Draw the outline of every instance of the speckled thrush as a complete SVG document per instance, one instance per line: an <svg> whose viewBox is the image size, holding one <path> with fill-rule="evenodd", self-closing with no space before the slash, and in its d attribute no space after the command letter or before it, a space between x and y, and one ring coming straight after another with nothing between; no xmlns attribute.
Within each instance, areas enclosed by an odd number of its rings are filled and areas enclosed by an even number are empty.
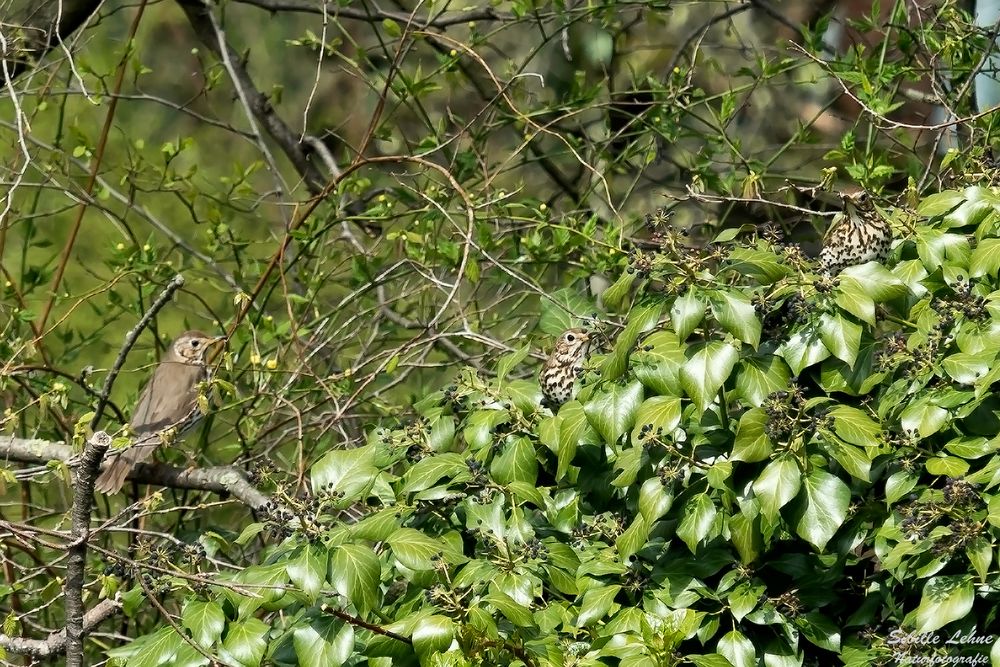
<svg viewBox="0 0 1000 667"><path fill-rule="evenodd" d="M890 225L875 208L869 195L863 192L843 195L844 211L835 217L826 236L820 255L820 268L823 275L834 276L847 267L863 264L872 261L884 261L889 253L893 237Z"/></svg>
<svg viewBox="0 0 1000 667"><path fill-rule="evenodd" d="M107 494L118 493L135 464L146 461L164 440L167 432L172 430L175 438L192 427L203 417L198 404L198 384L210 378L210 370L206 363L206 353L212 344L221 340L198 331L189 331L180 335L170 346L141 393L130 423L135 439L131 445L108 453L109 464L97 479L94 489Z"/></svg>
<svg viewBox="0 0 1000 667"><path fill-rule="evenodd" d="M553 351L544 364L538 376L545 403L554 410L572 398L578 377L583 368L583 364L590 344L590 337L583 329L570 329L561 334Z"/></svg>

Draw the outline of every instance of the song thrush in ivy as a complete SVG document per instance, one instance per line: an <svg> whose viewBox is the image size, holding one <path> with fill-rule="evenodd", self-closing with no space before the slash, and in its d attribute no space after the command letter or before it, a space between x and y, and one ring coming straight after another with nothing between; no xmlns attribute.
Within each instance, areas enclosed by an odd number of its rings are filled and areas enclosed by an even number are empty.
<svg viewBox="0 0 1000 667"><path fill-rule="evenodd" d="M155 449L173 432L173 437L177 437L195 425L203 416L198 404L198 384L211 378L206 361L206 353L212 344L221 340L198 331L188 331L179 336L170 346L141 393L137 406L133 412L130 427L136 438L130 446L109 452L110 463L96 480L95 489L106 494L118 493L135 464L148 460Z"/></svg>
<svg viewBox="0 0 1000 667"><path fill-rule="evenodd" d="M844 210L835 217L827 234L820 255L820 270L824 275L833 276L848 267L862 264L872 261L883 261L888 255L892 239L892 232L888 223L875 208L869 195L864 191L850 195L843 195Z"/></svg>
<svg viewBox="0 0 1000 667"><path fill-rule="evenodd" d="M583 329L570 329L560 335L553 350L540 371L539 380L543 395L543 402L554 410L573 397L576 382L582 370L585 357L589 347L590 337Z"/></svg>

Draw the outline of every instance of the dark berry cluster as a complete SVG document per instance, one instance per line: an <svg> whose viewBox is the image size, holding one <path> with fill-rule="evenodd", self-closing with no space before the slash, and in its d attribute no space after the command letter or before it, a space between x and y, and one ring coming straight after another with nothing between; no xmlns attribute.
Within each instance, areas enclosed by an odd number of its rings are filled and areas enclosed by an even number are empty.
<svg viewBox="0 0 1000 667"><path fill-rule="evenodd" d="M548 555L548 549L538 538L533 538L522 544L520 550L523 557L529 560L539 560L543 561L547 559Z"/></svg>
<svg viewBox="0 0 1000 667"><path fill-rule="evenodd" d="M762 406L768 418L765 428L766 435L775 443L784 443L801 430L803 426L805 395L797 381L792 380L788 389L772 393L765 400ZM807 420L814 425L811 420Z"/></svg>
<svg viewBox="0 0 1000 667"><path fill-rule="evenodd" d="M789 618L796 618L803 612L804 607L795 590L786 592L771 600L778 612Z"/></svg>

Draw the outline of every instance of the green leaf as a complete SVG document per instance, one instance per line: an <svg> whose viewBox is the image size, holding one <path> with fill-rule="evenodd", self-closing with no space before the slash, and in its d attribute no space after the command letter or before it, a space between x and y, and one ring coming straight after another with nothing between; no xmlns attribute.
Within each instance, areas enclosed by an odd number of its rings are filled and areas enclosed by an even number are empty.
<svg viewBox="0 0 1000 667"><path fill-rule="evenodd" d="M918 227L916 231L916 244L919 260L928 271L932 272L947 263L964 268L968 268L971 251L970 243L966 236L933 228L923 227Z"/></svg>
<svg viewBox="0 0 1000 667"><path fill-rule="evenodd" d="M649 536L650 528L645 518L640 515L636 517L632 523L615 541L615 546L618 552L620 558L624 560L629 558L645 546Z"/></svg>
<svg viewBox="0 0 1000 667"><path fill-rule="evenodd" d="M299 665L303 667L338 667L348 661L354 652L354 628L349 624L333 617L313 617L306 623L297 623L292 634L292 642Z"/></svg>
<svg viewBox="0 0 1000 667"><path fill-rule="evenodd" d="M919 479L919 475L904 470L900 470L890 475L886 481L885 498L887 505L892 506L900 499L908 494L915 486Z"/></svg>
<svg viewBox="0 0 1000 667"><path fill-rule="evenodd" d="M559 448L557 454L557 479L560 480L564 478L575 456L577 448L587 431L591 430L583 407L578 401L571 401L562 406L558 415L559 423Z"/></svg>
<svg viewBox="0 0 1000 667"><path fill-rule="evenodd" d="M837 436L849 443L864 447L880 447L883 441L882 427L863 411L849 406L839 405L829 410L828 414L833 420L833 429Z"/></svg>
<svg viewBox="0 0 1000 667"><path fill-rule="evenodd" d="M638 409L635 419L635 426L630 437L634 443L641 442L640 434L645 427L648 438L659 433L669 435L677 428L681 419L681 399L673 396L655 396L645 400Z"/></svg>
<svg viewBox="0 0 1000 667"><path fill-rule="evenodd" d="M801 472L797 464L791 457L781 456L767 465L753 484L754 492L760 501L763 514L768 520L773 522L777 519L778 511L798 494L801 486Z"/></svg>
<svg viewBox="0 0 1000 667"><path fill-rule="evenodd" d="M234 664L243 667L258 667L261 663L267 644L267 635L270 630L269 626L259 619L250 617L244 620L229 623L224 641L219 655L230 664Z"/></svg>
<svg viewBox="0 0 1000 667"><path fill-rule="evenodd" d="M594 306L575 289L565 288L552 293L548 298L541 299L541 316L539 322L539 329L544 333L554 337L562 334L565 330L579 326L585 316L594 310Z"/></svg>
<svg viewBox="0 0 1000 667"><path fill-rule="evenodd" d="M436 653L442 653L448 650L454 640L456 631L455 625L451 618L440 615L432 615L420 619L414 628L411 638L413 642L414 649L423 662L429 661L430 657Z"/></svg>
<svg viewBox="0 0 1000 667"><path fill-rule="evenodd" d="M958 478L964 477L969 470L970 466L969 463L959 458L951 456L940 456L928 458L925 463L925 468L930 474L940 476Z"/></svg>
<svg viewBox="0 0 1000 667"><path fill-rule="evenodd" d="M290 581L304 592L311 602L315 602L323 586L327 569L327 551L319 546L305 545L300 550L298 556L289 561L286 568Z"/></svg>
<svg viewBox="0 0 1000 667"><path fill-rule="evenodd" d="M384 33L393 38L398 38L402 35L402 31L398 23L392 19L386 17L382 22Z"/></svg>
<svg viewBox="0 0 1000 667"><path fill-rule="evenodd" d="M403 477L404 483L401 492L406 495L430 488L437 484L441 479L446 478L452 483L460 484L469 481L472 477L464 457L460 454L451 452L426 457L414 464Z"/></svg>
<svg viewBox="0 0 1000 667"><path fill-rule="evenodd" d="M585 592L581 602L579 615L576 625L580 627L586 627L595 623L605 617L611 609L615 598L622 587L618 585L609 585L590 589Z"/></svg>
<svg viewBox="0 0 1000 667"><path fill-rule="evenodd" d="M709 302L714 317L726 330L738 339L749 344L756 349L759 344L762 326L755 309L747 296L740 292L725 290L715 290L709 293Z"/></svg>
<svg viewBox="0 0 1000 667"><path fill-rule="evenodd" d="M139 638L130 644L107 651L109 657L127 658L126 667L158 667L162 665L171 663L183 644L183 640L174 628L166 627L148 636Z"/></svg>
<svg viewBox="0 0 1000 667"><path fill-rule="evenodd" d="M640 515L651 525L655 521L665 515L671 507L673 502L673 495L669 488L665 486L659 477L650 477L644 481L640 489L638 507Z"/></svg>
<svg viewBox="0 0 1000 667"><path fill-rule="evenodd" d="M835 356L851 366L855 363L860 347L862 330L860 326L846 318L840 312L832 314L824 313L820 319L821 340L826 348Z"/></svg>
<svg viewBox="0 0 1000 667"><path fill-rule="evenodd" d="M726 268L754 278L762 285L768 285L794 272L779 256L771 252L734 246L729 253Z"/></svg>
<svg viewBox="0 0 1000 667"><path fill-rule="evenodd" d="M483 597L483 601L493 606L505 617L512 623L521 627L530 627L534 626L534 620L529 609L523 605L518 603L509 596L499 591L494 591Z"/></svg>
<svg viewBox="0 0 1000 667"><path fill-rule="evenodd" d="M613 384L594 394L584 407L584 411L589 422L609 445L615 445L623 434L632 428L639 407L643 399L643 386L638 382L632 382L624 386Z"/></svg>
<svg viewBox="0 0 1000 667"><path fill-rule="evenodd" d="M757 664L755 647L751 641L744 635L737 630L731 630L718 641L718 652L730 662L733 667L755 667Z"/></svg>
<svg viewBox="0 0 1000 667"><path fill-rule="evenodd" d="M882 303L905 295L908 290L902 279L896 276L879 263L873 262L846 268L839 276L841 286L854 283L861 292L867 295L876 303Z"/></svg>
<svg viewBox="0 0 1000 667"><path fill-rule="evenodd" d="M685 506L681 521L677 529L677 536L683 540L692 553L696 553L698 544L710 534L717 515L717 509L709 494L702 493L690 499Z"/></svg>
<svg viewBox="0 0 1000 667"><path fill-rule="evenodd" d="M870 481L871 458L860 448L841 442L832 441L827 443L827 450L840 465L852 476L866 482Z"/></svg>
<svg viewBox="0 0 1000 667"><path fill-rule="evenodd" d="M435 556L443 553L447 545L440 540L436 540L413 528L401 528L389 537L386 541L393 550L393 554L405 567L415 570L428 570L433 569Z"/></svg>
<svg viewBox="0 0 1000 667"><path fill-rule="evenodd" d="M641 347L632 355L632 369L637 379L654 392L660 394L680 396L682 391L679 378L680 368L685 361L685 347L679 342L675 333L667 331L658 331L645 338Z"/></svg>
<svg viewBox="0 0 1000 667"><path fill-rule="evenodd" d="M503 356L497 363L497 381L502 384L507 375L525 359L529 353L531 348L530 345L525 345L511 353Z"/></svg>
<svg viewBox="0 0 1000 667"><path fill-rule="evenodd" d="M815 327L807 327L795 333L777 349L776 353L783 357L794 375L798 375L806 368L822 361L831 355L822 341L821 334Z"/></svg>
<svg viewBox="0 0 1000 667"><path fill-rule="evenodd" d="M953 210L966 200L960 192L953 190L948 190L929 195L920 202L917 208L917 214L924 217L935 217L943 215Z"/></svg>
<svg viewBox="0 0 1000 667"><path fill-rule="evenodd" d="M942 366L947 374L957 383L971 385L987 374L991 366L995 361L996 355L995 351L974 353L958 352L947 357L942 361Z"/></svg>
<svg viewBox="0 0 1000 667"><path fill-rule="evenodd" d="M921 600L916 611L916 629L918 633L926 633L935 632L949 623L965 618L972 610L975 595L971 576L966 575L936 576L928 579L923 588Z"/></svg>
<svg viewBox="0 0 1000 667"><path fill-rule="evenodd" d="M740 360L737 367L735 389L736 395L752 406L760 407L768 395L787 388L791 373L786 363L779 357L772 355L759 356L747 357Z"/></svg>
<svg viewBox="0 0 1000 667"><path fill-rule="evenodd" d="M720 389L731 373L739 356L738 350L725 342L712 341L693 345L687 361L681 368L680 375L681 384L687 394L694 402L700 412L706 410L716 398Z"/></svg>
<svg viewBox="0 0 1000 667"><path fill-rule="evenodd" d="M625 271L618 278L615 283L610 286L602 293L601 298L605 306L613 310L620 310L631 291L633 284L637 277L638 273Z"/></svg>
<svg viewBox="0 0 1000 667"><path fill-rule="evenodd" d="M190 600L185 604L181 619L183 627L190 631L192 639L204 649L208 649L220 638L225 627L225 616L220 605L214 601L208 601Z"/></svg>
<svg viewBox="0 0 1000 667"><path fill-rule="evenodd" d="M822 469L816 468L803 480L804 497L798 512L795 528L797 534L818 549L823 549L846 519L850 502L850 489L837 477Z"/></svg>
<svg viewBox="0 0 1000 667"><path fill-rule="evenodd" d="M671 320L678 339L684 341L704 318L706 306L705 302L696 295L692 289L685 294L677 297L670 311Z"/></svg>
<svg viewBox="0 0 1000 667"><path fill-rule="evenodd" d="M731 460L751 463L768 459L773 449L772 443L766 433L766 426L768 418L764 410L760 408L748 409L741 417L737 428Z"/></svg>
<svg viewBox="0 0 1000 667"><path fill-rule="evenodd" d="M988 275L995 276L1000 270L1000 239L994 238L986 238L981 241L973 251L970 259L969 270L970 277L976 278Z"/></svg>
<svg viewBox="0 0 1000 667"><path fill-rule="evenodd" d="M601 367L601 375L603 379L610 381L616 380L624 374L628 358L640 336L657 325L662 308L660 303L650 306L636 308L629 314L628 323L617 339L612 353L605 357Z"/></svg>
<svg viewBox="0 0 1000 667"><path fill-rule="evenodd" d="M362 447L330 451L311 467L311 480L313 493L318 494L324 491L334 491L344 495L340 501L346 503L363 498L371 489L379 471L374 467L374 449L370 444Z"/></svg>
<svg viewBox="0 0 1000 667"><path fill-rule="evenodd" d="M923 439L937 432L944 426L948 419L948 411L938 406L931 404L927 398L921 398L910 404L900 415L900 422L904 431L916 431Z"/></svg>
<svg viewBox="0 0 1000 667"><path fill-rule="evenodd" d="M505 485L517 481L535 484L537 480L538 470L538 463L534 446L527 437L517 437L508 440L500 455L495 457L491 463L490 474L497 483Z"/></svg>
<svg viewBox="0 0 1000 667"><path fill-rule="evenodd" d="M840 308L872 326L875 326L875 302L859 285L856 280L840 282L835 289L835 302Z"/></svg>
<svg viewBox="0 0 1000 667"><path fill-rule="evenodd" d="M381 567L379 558L371 548L358 544L344 544L333 549L327 576L334 589L351 603L364 616L378 606L381 593L380 589Z"/></svg>

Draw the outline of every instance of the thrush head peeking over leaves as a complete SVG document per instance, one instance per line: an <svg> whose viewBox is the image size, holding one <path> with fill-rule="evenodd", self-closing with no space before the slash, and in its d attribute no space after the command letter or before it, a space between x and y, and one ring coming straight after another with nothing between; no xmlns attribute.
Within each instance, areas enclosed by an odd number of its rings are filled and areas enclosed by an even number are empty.
<svg viewBox="0 0 1000 667"><path fill-rule="evenodd" d="M94 489L109 494L117 493L135 464L147 460L162 440L161 435L172 429L177 436L188 430L201 419L202 414L197 404L199 383L210 379L210 371L206 363L206 355L211 346L222 339L197 331L189 331L182 334L170 345L142 392L132 415L130 426L136 438L131 446L107 453L109 464L97 479Z"/></svg>
<svg viewBox="0 0 1000 667"><path fill-rule="evenodd" d="M820 255L820 270L823 275L834 276L847 267L863 264L872 261L884 261L888 255L892 240L892 231L890 225L875 208L867 192L862 192L842 195L844 206L843 211L835 217L826 236Z"/></svg>
<svg viewBox="0 0 1000 667"><path fill-rule="evenodd" d="M576 382L583 368L583 364L590 344L590 335L582 329L575 328L563 332L556 341L555 347L540 371L539 380L543 395L543 403L554 410L573 397Z"/></svg>

